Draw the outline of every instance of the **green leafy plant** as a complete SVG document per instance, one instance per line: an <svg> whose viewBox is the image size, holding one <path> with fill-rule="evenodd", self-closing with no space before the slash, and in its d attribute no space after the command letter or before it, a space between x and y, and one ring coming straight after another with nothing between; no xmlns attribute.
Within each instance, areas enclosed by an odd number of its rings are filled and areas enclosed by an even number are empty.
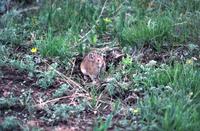
<svg viewBox="0 0 200 131"><path fill-rule="evenodd" d="M53 84L54 80L54 79L56 76L56 71L55 71L57 67L57 63L54 63L50 65L50 67L47 71L41 72L37 75L38 79L36 83L38 84L36 85L38 85L42 88L46 89Z"/></svg>
<svg viewBox="0 0 200 131"><path fill-rule="evenodd" d="M9 107L13 106L18 103L18 98L14 97L7 98L3 97L1 97L0 100L0 105L1 109L6 108L11 108Z"/></svg>
<svg viewBox="0 0 200 131"><path fill-rule="evenodd" d="M75 115L79 113L85 109L85 107L83 105L71 106L64 104L57 104L55 105L51 108L53 109L48 111L50 116L50 119L55 122L58 121L66 121L70 116L71 115Z"/></svg>
<svg viewBox="0 0 200 131"><path fill-rule="evenodd" d="M17 120L18 119L12 116L7 116L9 117L6 117L2 123L0 125L0 129L5 130L14 130L21 129L20 126L20 122L21 121Z"/></svg>
<svg viewBox="0 0 200 131"><path fill-rule="evenodd" d="M25 70L29 71L30 72L34 72L35 71L37 66L36 65L33 59L33 56L27 55L25 55L24 60L9 59L8 64L9 65L12 67L16 68L22 71Z"/></svg>
<svg viewBox="0 0 200 131"><path fill-rule="evenodd" d="M129 55L127 55L126 59L124 56L122 59L122 64L125 66L132 66L133 62L133 60L131 56Z"/></svg>
<svg viewBox="0 0 200 131"><path fill-rule="evenodd" d="M64 95L69 88L69 85L65 84L63 84L54 92L53 97L60 97Z"/></svg>

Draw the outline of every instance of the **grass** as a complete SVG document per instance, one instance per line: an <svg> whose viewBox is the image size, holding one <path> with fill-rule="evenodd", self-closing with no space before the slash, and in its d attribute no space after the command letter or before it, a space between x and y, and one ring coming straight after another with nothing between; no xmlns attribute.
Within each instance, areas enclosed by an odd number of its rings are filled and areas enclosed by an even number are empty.
<svg viewBox="0 0 200 131"><path fill-rule="evenodd" d="M142 126L144 130L175 130L173 129L180 130L190 130L188 129L194 130L198 130L199 121L199 117L198 106L196 105L191 104L191 101L189 97L184 93L178 92L179 93L169 92L172 94L168 95L161 93L157 98L158 94L157 93L153 93L148 97L140 104L141 111L142 113L141 114L143 119L141 122ZM187 96L188 97L183 98L181 97L183 96Z"/></svg>
<svg viewBox="0 0 200 131"><path fill-rule="evenodd" d="M147 81L147 87L155 87L150 89L149 90L150 95L146 97L143 102L139 103L140 107L142 113L143 119L142 123L147 125L148 128L152 130L172 130L174 129L179 130L183 130L188 129L198 130L199 120L199 111L198 113L199 104L196 103L196 99L200 99L197 97L193 97L199 95L199 91L197 91L199 87L198 82L199 84L199 69L195 70L191 65L185 65L177 64L171 67L167 67L158 70L151 74L151 77Z"/></svg>
<svg viewBox="0 0 200 131"><path fill-rule="evenodd" d="M66 57L70 57L69 54L70 54L69 50L69 46L66 41L64 37L60 36L53 37L51 33L48 33L47 38L41 38L41 40L36 41L36 46L39 50L42 56L47 57L45 56L60 57L62 59L64 59Z"/></svg>
<svg viewBox="0 0 200 131"><path fill-rule="evenodd" d="M147 20L142 20L137 22L137 24L133 25L132 25L129 27L124 28L122 32L122 39L130 44L134 44L142 46L140 44L144 45L145 43L146 42L159 41L160 44L170 37L170 35L169 35L172 29L172 25L170 20L171 19L164 16L160 16L156 18L151 18ZM157 46L162 46L160 45L154 45Z"/></svg>
<svg viewBox="0 0 200 131"><path fill-rule="evenodd" d="M33 129L38 130L78 128L76 130L94 130L98 131L115 130L176 130L180 131L187 130L196 130L200 129L200 107L199 103L200 97L200 70L199 41L200 31L198 27L200 24L200 2L196 0L186 1L188 0L158 0L154 1L146 0L105 0L101 1L91 0L58 0L60 1L47 0L33 4L38 6L39 10L20 12L20 9L27 8L28 2L22 0L20 4L15 3L18 8L14 9L14 7L0 17L0 75L1 79L0 86L0 130L7 130L20 129L29 130ZM98 52L103 52L106 58L107 70L101 77L104 81L100 86L92 85L88 81L84 80L79 68L83 56L89 51L95 49L101 49L104 47L108 47ZM34 47L35 51L31 51Z"/></svg>

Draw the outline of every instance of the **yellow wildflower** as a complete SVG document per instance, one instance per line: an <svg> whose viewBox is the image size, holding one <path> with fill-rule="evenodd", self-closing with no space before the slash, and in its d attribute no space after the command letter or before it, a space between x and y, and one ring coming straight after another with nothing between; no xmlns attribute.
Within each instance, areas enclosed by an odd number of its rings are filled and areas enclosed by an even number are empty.
<svg viewBox="0 0 200 131"><path fill-rule="evenodd" d="M140 112L139 111L138 109L134 109L133 112L134 113L136 114Z"/></svg>
<svg viewBox="0 0 200 131"><path fill-rule="evenodd" d="M193 64L193 60L192 59L188 59L187 61L186 59L186 64Z"/></svg>
<svg viewBox="0 0 200 131"><path fill-rule="evenodd" d="M112 23L112 20L109 18L105 18L102 20L106 23Z"/></svg>
<svg viewBox="0 0 200 131"><path fill-rule="evenodd" d="M131 108L131 112L135 114L137 114L141 111L137 108Z"/></svg>
<svg viewBox="0 0 200 131"><path fill-rule="evenodd" d="M34 46L31 50L32 53L36 53L38 49L35 47Z"/></svg>

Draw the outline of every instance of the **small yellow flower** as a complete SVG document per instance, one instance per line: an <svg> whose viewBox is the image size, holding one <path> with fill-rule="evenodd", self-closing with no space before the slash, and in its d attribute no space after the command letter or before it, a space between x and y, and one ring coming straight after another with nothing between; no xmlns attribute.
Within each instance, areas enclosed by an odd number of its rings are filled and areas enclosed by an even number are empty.
<svg viewBox="0 0 200 131"><path fill-rule="evenodd" d="M131 108L131 112L134 114L137 114L141 111L137 108L133 109L135 108Z"/></svg>
<svg viewBox="0 0 200 131"><path fill-rule="evenodd" d="M187 61L186 59L186 64L193 64L193 60L192 59L188 59Z"/></svg>
<svg viewBox="0 0 200 131"><path fill-rule="evenodd" d="M35 47L34 46L31 50L32 53L36 53L38 49Z"/></svg>
<svg viewBox="0 0 200 131"><path fill-rule="evenodd" d="M112 20L109 18L105 18L102 20L106 23L112 23Z"/></svg>
<svg viewBox="0 0 200 131"><path fill-rule="evenodd" d="M133 112L134 113L136 114L140 112L139 111L138 109L134 109Z"/></svg>

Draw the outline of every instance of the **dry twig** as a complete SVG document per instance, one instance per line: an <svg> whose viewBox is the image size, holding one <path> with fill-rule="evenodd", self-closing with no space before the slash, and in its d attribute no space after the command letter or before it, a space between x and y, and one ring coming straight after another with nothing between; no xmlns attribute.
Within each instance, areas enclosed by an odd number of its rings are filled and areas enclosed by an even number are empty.
<svg viewBox="0 0 200 131"><path fill-rule="evenodd" d="M89 100L92 99L89 95L88 97L88 94L85 94L81 93L82 94L79 93L75 93L69 96L65 96L53 99L49 100L46 101L35 105L32 107L42 107L49 103L56 102L62 99L73 98L73 99L79 97L83 97L89 99Z"/></svg>

